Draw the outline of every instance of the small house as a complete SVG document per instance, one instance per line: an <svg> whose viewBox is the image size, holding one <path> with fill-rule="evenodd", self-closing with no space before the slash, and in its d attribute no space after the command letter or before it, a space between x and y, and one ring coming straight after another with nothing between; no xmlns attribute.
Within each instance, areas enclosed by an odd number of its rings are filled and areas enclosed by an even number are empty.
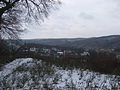
<svg viewBox="0 0 120 90"><path fill-rule="evenodd" d="M37 50L37 48L33 47L31 48L30 49L31 52L36 52Z"/></svg>
<svg viewBox="0 0 120 90"><path fill-rule="evenodd" d="M89 56L91 54L88 52L84 52L79 55L83 56Z"/></svg>
<svg viewBox="0 0 120 90"><path fill-rule="evenodd" d="M58 55L64 55L64 52L57 52Z"/></svg>

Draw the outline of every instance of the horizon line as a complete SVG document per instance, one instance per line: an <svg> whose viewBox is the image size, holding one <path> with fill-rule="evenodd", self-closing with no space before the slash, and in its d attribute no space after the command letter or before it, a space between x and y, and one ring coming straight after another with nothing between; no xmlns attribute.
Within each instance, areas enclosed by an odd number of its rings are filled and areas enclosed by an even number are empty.
<svg viewBox="0 0 120 90"><path fill-rule="evenodd" d="M83 39L92 38L97 38L110 36L120 36L120 35L112 34L110 35L103 35L99 36L87 37L52 37L48 38L50 37L46 38L22 38L20 39L25 40L38 39L81 39L79 38Z"/></svg>

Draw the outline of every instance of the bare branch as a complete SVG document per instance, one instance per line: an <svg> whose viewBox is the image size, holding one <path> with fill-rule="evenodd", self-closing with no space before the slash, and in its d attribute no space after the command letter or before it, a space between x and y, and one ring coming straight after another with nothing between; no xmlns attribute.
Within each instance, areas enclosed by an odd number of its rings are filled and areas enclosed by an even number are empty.
<svg viewBox="0 0 120 90"><path fill-rule="evenodd" d="M50 9L54 7L57 4L59 4L59 1L57 0L0 0L0 38L18 38L21 32L25 31L24 30L22 26L22 22L27 20L28 22L33 20L34 19L36 21L42 20L43 21L45 16L46 18L49 15L50 11Z"/></svg>

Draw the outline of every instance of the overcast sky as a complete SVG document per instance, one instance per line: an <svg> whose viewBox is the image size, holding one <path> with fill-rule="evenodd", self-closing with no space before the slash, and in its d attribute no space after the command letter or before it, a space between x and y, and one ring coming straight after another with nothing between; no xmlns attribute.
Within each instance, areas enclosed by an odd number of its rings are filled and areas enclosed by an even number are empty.
<svg viewBox="0 0 120 90"><path fill-rule="evenodd" d="M28 26L28 31L27 31L20 37L28 39L33 38L70 38L89 37L96 37L100 36L113 35L115 34L120 35L120 0L62 0L62 6L57 10L52 12L48 19L45 19L45 21L39 25L33 23Z"/></svg>

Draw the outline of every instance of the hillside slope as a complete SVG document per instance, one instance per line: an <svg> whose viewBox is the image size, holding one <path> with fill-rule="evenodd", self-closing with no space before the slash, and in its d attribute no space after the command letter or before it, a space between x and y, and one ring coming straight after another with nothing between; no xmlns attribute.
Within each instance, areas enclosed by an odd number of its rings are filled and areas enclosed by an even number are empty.
<svg viewBox="0 0 120 90"><path fill-rule="evenodd" d="M110 48L118 48L116 49L120 48L120 35L113 35L109 36L98 37L88 38L74 38L66 39L68 38L62 39L38 39L24 40L24 42L29 43L35 43L45 45L57 46L64 47L80 48L94 49L105 48L105 49Z"/></svg>

